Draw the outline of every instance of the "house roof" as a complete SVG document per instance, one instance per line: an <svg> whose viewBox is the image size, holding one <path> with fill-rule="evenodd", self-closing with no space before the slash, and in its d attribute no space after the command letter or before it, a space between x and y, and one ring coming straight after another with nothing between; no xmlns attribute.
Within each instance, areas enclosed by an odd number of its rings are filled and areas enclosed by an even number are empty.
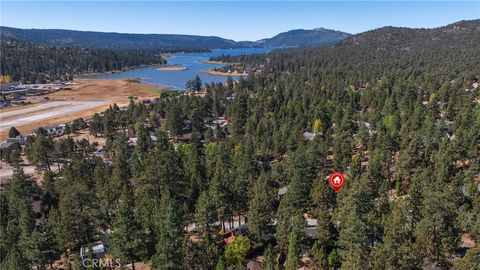
<svg viewBox="0 0 480 270"><path fill-rule="evenodd" d="M260 262L252 260L250 260L247 264L247 269L250 270L259 270L261 269L261 265Z"/></svg>
<svg viewBox="0 0 480 270"><path fill-rule="evenodd" d="M10 149L16 144L18 143L16 142L5 142L0 144L0 149Z"/></svg>
<svg viewBox="0 0 480 270"><path fill-rule="evenodd" d="M286 187L283 187L279 189L277 194L280 196L284 195L288 190L288 186L284 186Z"/></svg>

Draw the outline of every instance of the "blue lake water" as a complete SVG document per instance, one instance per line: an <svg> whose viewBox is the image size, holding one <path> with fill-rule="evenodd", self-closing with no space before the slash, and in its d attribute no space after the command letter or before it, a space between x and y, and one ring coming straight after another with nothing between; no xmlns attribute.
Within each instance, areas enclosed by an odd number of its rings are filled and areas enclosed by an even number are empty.
<svg viewBox="0 0 480 270"><path fill-rule="evenodd" d="M203 60L207 60L211 57L219 56L223 54L227 55L258 54L266 53L272 51L272 48L241 48L239 49L218 49L205 53L184 53L172 54L167 60L168 64L176 65L188 68L188 70L180 71L172 71L158 70L158 67L145 67L132 69L124 72L119 72L107 74L101 74L88 77L91 78L115 79L136 78L140 78L146 83L169 87L175 90L183 90L187 81L194 79L198 74L204 83L217 82L224 82L228 76L202 74L202 71L223 66L222 64L209 64L201 62ZM236 76L231 76L235 79L239 78Z"/></svg>

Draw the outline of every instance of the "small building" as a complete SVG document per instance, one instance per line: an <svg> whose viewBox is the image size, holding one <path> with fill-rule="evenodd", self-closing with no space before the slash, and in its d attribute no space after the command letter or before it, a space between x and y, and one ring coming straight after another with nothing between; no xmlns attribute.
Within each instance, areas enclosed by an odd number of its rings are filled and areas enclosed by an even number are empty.
<svg viewBox="0 0 480 270"><path fill-rule="evenodd" d="M261 270L261 262L257 260L253 259L251 260L249 260L247 264L247 270Z"/></svg>
<svg viewBox="0 0 480 270"><path fill-rule="evenodd" d="M22 148L18 142L8 142L8 141L0 144L0 152L6 151L19 150Z"/></svg>
<svg viewBox="0 0 480 270"><path fill-rule="evenodd" d="M317 136L323 136L323 133L321 132L315 132L317 133L311 132L304 132L304 136L305 140L310 140L310 141L314 139Z"/></svg>
<svg viewBox="0 0 480 270"><path fill-rule="evenodd" d="M6 100L2 99L1 101L0 99L0 108L3 108L11 106L11 104L10 100Z"/></svg>
<svg viewBox="0 0 480 270"><path fill-rule="evenodd" d="M21 145L24 145L25 143L25 138L24 138L20 136L13 138L8 138L6 142L15 142Z"/></svg>
<svg viewBox="0 0 480 270"><path fill-rule="evenodd" d="M288 190L288 186L287 186L280 188L278 191L277 195L279 196L283 196Z"/></svg>
<svg viewBox="0 0 480 270"><path fill-rule="evenodd" d="M110 249L106 235L101 235L100 240L91 244L86 245L82 245L80 249L80 258L82 262L87 259L89 258L90 248L92 249L92 254L98 259L102 259L105 255Z"/></svg>
<svg viewBox="0 0 480 270"><path fill-rule="evenodd" d="M224 118L225 117L220 117L212 121L212 125L209 127L214 128L218 127L217 126L222 128L227 126L230 125L230 121L229 120Z"/></svg>
<svg viewBox="0 0 480 270"><path fill-rule="evenodd" d="M59 125L55 125L47 126L43 127L47 135L52 136L62 136L65 131L66 126L65 124L61 124Z"/></svg>

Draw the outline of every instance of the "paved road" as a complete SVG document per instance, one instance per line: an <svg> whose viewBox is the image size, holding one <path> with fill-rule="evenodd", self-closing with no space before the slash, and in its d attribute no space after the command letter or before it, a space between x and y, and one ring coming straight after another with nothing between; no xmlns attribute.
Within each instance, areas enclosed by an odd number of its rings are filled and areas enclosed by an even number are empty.
<svg viewBox="0 0 480 270"><path fill-rule="evenodd" d="M107 103L104 101L54 101L43 104L18 110L4 112L0 112L0 131L8 130L11 126L21 126L40 121L66 115L85 110L92 109Z"/></svg>

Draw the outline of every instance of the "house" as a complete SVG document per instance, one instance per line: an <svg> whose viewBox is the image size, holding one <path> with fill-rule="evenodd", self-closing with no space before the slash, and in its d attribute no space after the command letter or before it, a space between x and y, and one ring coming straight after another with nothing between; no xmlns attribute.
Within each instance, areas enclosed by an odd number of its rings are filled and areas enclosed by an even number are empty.
<svg viewBox="0 0 480 270"><path fill-rule="evenodd" d="M128 129L127 132L127 137L130 138L136 138L136 135L134 130L130 129Z"/></svg>
<svg viewBox="0 0 480 270"><path fill-rule="evenodd" d="M83 261L89 258L90 248L92 249L92 254L98 259L100 259L104 257L106 253L110 250L110 245L109 247L107 236L105 235L101 235L100 240L91 244L81 246L80 251L80 259Z"/></svg>
<svg viewBox="0 0 480 270"><path fill-rule="evenodd" d="M47 135L52 136L59 136L64 134L66 126L65 124L60 124L59 126L55 125L47 126L43 127Z"/></svg>
<svg viewBox="0 0 480 270"><path fill-rule="evenodd" d="M254 259L249 260L247 264L247 269L250 270L260 270L261 268L261 266L262 260L258 258L254 258Z"/></svg>
<svg viewBox="0 0 480 270"><path fill-rule="evenodd" d="M0 152L7 151L17 150L21 150L21 147L19 143L17 142L8 142L8 141L0 144Z"/></svg>
<svg viewBox="0 0 480 270"><path fill-rule="evenodd" d="M315 132L317 133L311 132L304 132L304 136L305 140L310 140L310 141L314 139L317 136L323 136L323 133L321 132Z"/></svg>
<svg viewBox="0 0 480 270"><path fill-rule="evenodd" d="M0 108L3 108L11 106L11 102L9 100L5 100L4 99L0 100Z"/></svg>
<svg viewBox="0 0 480 270"><path fill-rule="evenodd" d="M101 149L99 150L98 150L92 153L94 155L92 156L98 157L105 161L107 157L107 154L105 150Z"/></svg>
<svg viewBox="0 0 480 270"><path fill-rule="evenodd" d="M278 191L277 195L279 196L283 196L288 190L288 186L287 186L280 188Z"/></svg>
<svg viewBox="0 0 480 270"><path fill-rule="evenodd" d="M8 138L6 142L15 142L21 145L24 145L25 143L25 139L23 137L19 136L18 137L12 138Z"/></svg>
<svg viewBox="0 0 480 270"><path fill-rule="evenodd" d="M218 117L218 118L212 121L212 125L209 126L210 128L215 129L217 126L222 128L227 126L230 125L230 121L229 120L224 118L225 117Z"/></svg>
<svg viewBox="0 0 480 270"><path fill-rule="evenodd" d="M34 200L31 205L31 210L35 217L35 225L39 225L43 223L44 221L44 217L42 213L43 208L42 204L42 200Z"/></svg>

